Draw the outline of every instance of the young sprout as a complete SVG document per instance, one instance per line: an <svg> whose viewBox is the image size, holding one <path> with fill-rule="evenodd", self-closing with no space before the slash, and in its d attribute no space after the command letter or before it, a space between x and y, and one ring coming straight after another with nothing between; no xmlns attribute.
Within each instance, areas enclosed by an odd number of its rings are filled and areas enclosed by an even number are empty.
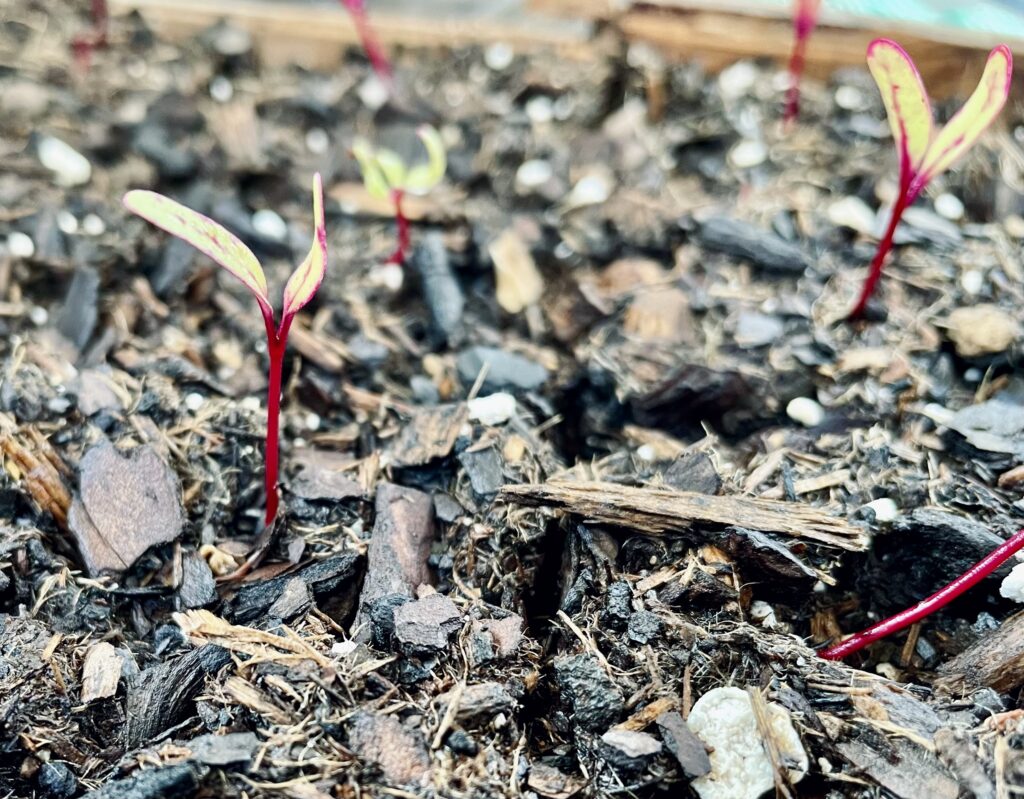
<svg viewBox="0 0 1024 799"><path fill-rule="evenodd" d="M794 122L799 113L800 91L800 81L804 69L807 43L817 23L821 0L795 0L793 16L794 30L794 42L789 64L790 84L788 90L783 124L788 127Z"/></svg>
<svg viewBox="0 0 1024 799"><path fill-rule="evenodd" d="M363 49L374 71L384 84L389 87L393 84L393 71L389 60L386 55L369 22L365 6L365 0L340 0L352 18Z"/></svg>
<svg viewBox="0 0 1024 799"><path fill-rule="evenodd" d="M365 187L370 196L380 199L390 199L394 207L397 231L397 246L395 252L388 258L387 264L404 264L410 244L409 223L402 209L402 201L406 194L425 195L441 181L447 166L445 147L438 131L429 125L421 125L416 132L424 146L428 157L426 162L408 167L399 155L390 149L373 146L364 138L357 138L352 147L352 153L359 163Z"/></svg>
<svg viewBox="0 0 1024 799"><path fill-rule="evenodd" d="M282 373L287 336L296 313L312 299L323 281L327 264L327 250L321 176L316 174L313 181L313 207L314 239L308 255L289 277L284 290L280 320L275 326L275 315L263 270L255 256L241 240L216 222L160 194L151 191L135 190L126 193L123 202L127 209L198 249L243 283L256 298L265 323L269 362L265 472L266 505L265 524L269 525L276 517L279 503L278 486L279 458L279 420Z"/></svg>
<svg viewBox="0 0 1024 799"><path fill-rule="evenodd" d="M851 320L861 317L880 278L884 261L892 246L895 230L905 209L910 206L934 177L944 171L970 148L1001 111L1007 99L1012 73L1012 57L1008 46L998 45L989 55L981 80L972 95L956 114L939 130L934 123L932 109L920 75L909 55L895 42L880 37L870 44L867 53L868 67L881 92L899 158L899 188L886 231L880 243L858 300L850 315Z"/></svg>
<svg viewBox="0 0 1024 799"><path fill-rule="evenodd" d="M821 657L831 660L839 660L878 640L915 623L940 609L990 575L1008 559L1024 547L1024 530L1021 530L955 580L926 599L907 609L868 628L820 652Z"/></svg>

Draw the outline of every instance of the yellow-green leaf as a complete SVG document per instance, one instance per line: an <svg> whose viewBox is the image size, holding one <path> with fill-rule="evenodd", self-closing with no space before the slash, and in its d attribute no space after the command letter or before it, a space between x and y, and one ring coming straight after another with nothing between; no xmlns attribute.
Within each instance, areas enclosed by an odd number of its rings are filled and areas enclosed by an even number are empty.
<svg viewBox="0 0 1024 799"><path fill-rule="evenodd" d="M447 165L446 152L442 138L436 129L428 125L423 125L418 128L417 133L423 144L428 156L426 164L418 164L410 168L406 177L404 186L405 190L413 194L426 194L440 182L444 175Z"/></svg>
<svg viewBox="0 0 1024 799"><path fill-rule="evenodd" d="M327 265L327 251L322 182L320 174L314 175L313 188L313 204L314 238L309 253L305 259L289 278L284 291L282 318L282 324L310 301L318 290L325 276Z"/></svg>
<svg viewBox="0 0 1024 799"><path fill-rule="evenodd" d="M981 80L969 99L936 136L920 168L924 183L944 171L972 145L999 114L1007 100L1012 76L1012 56L1007 45L998 45L989 55Z"/></svg>
<svg viewBox="0 0 1024 799"><path fill-rule="evenodd" d="M880 90L900 157L901 178L905 183L918 170L930 146L933 135L933 121L930 103L919 73L910 57L896 42L880 37L870 43L867 53L868 67Z"/></svg>
<svg viewBox="0 0 1024 799"><path fill-rule="evenodd" d="M269 309L270 305L265 275L256 257L240 239L215 221L169 198L155 192L142 190L132 190L125 195L123 202L126 208L169 233L185 241L209 257L243 283L255 295L264 309Z"/></svg>
<svg viewBox="0 0 1024 799"><path fill-rule="evenodd" d="M357 138L352 145L352 153L359 164L365 188L371 196L381 199L389 198L390 188L376 159L376 155L368 142L361 138Z"/></svg>

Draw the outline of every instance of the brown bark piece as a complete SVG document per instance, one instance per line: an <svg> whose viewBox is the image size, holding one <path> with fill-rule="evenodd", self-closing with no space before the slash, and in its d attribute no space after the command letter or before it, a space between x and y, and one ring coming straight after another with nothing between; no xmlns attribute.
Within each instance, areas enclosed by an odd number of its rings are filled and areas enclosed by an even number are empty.
<svg viewBox="0 0 1024 799"><path fill-rule="evenodd" d="M952 693L967 693L983 687L989 687L1001 693L1008 693L1024 685L1024 613L1019 613L1007 619L997 630L988 633L973 645L940 667L936 686Z"/></svg>
<svg viewBox="0 0 1024 799"><path fill-rule="evenodd" d="M553 507L598 522L619 525L654 535L688 529L692 522L710 523L785 534L855 551L866 550L867 537L861 530L824 510L797 503L738 496L713 496L661 488L624 486L610 483L553 481L536 485L510 485L502 488L502 495L508 500L528 505Z"/></svg>
<svg viewBox="0 0 1024 799"><path fill-rule="evenodd" d="M356 622L356 627L367 624L370 603L384 596L398 594L412 598L418 585L431 582L432 576L427 564L435 531L433 503L429 494L385 482L378 487L376 495L376 516L367 553L367 572L360 597L360 607Z"/></svg>
<svg viewBox="0 0 1024 799"><path fill-rule="evenodd" d="M80 463L80 494L71 505L68 522L90 575L106 571L121 571L128 568L150 547L176 540L182 532L184 520L180 486L177 479L153 448L146 446L138 447L126 456L117 451L110 442L104 441L89 449Z"/></svg>

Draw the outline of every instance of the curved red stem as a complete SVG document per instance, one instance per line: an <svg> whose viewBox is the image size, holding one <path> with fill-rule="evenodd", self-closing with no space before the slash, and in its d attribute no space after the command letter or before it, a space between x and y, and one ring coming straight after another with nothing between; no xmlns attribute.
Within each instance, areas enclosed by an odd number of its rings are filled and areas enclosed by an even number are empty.
<svg viewBox="0 0 1024 799"><path fill-rule="evenodd" d="M853 321L862 317L866 309L867 304L875 289L880 279L884 262L893 245L894 233L906 208L909 204L909 199L905 191L898 198L892 209L888 227L871 263L868 275L863 286L859 297L853 309L849 315L848 321Z"/></svg>
<svg viewBox="0 0 1024 799"><path fill-rule="evenodd" d="M1024 529L1022 529L983 559L942 589L921 602L858 633L843 641L820 652L820 657L831 660L839 660L880 639L907 627L935 612L986 578L1012 556L1024 547Z"/></svg>
<svg viewBox="0 0 1024 799"><path fill-rule="evenodd" d="M279 449L280 406L282 389L282 377L287 338L293 316L283 317L280 326L275 329L272 312L267 308L262 308L267 335L269 364L267 406L267 431L265 445L265 472L264 477L266 498L265 525L270 525L276 517L280 500L278 488L280 454Z"/></svg>

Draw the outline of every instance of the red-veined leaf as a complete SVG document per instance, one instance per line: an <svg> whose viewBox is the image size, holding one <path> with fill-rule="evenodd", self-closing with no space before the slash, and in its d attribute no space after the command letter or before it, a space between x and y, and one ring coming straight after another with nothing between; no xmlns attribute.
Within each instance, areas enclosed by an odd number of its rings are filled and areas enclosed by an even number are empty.
<svg viewBox="0 0 1024 799"><path fill-rule="evenodd" d="M282 318L282 324L310 301L316 293L325 276L327 264L327 251L322 180L318 172L313 179L313 200L314 240L308 255L290 277L284 291Z"/></svg>
<svg viewBox="0 0 1024 799"><path fill-rule="evenodd" d="M989 55L983 75L976 89L961 108L936 135L920 168L924 183L944 171L975 142L1001 111L1008 97L1012 75L1012 56L1007 45L998 45Z"/></svg>
<svg viewBox="0 0 1024 799"><path fill-rule="evenodd" d="M125 195L123 203L127 209L167 232L185 241L209 257L243 283L255 296L265 310L271 308L265 275L256 257L240 239L215 221L169 198L155 192L142 190L132 190Z"/></svg>
<svg viewBox="0 0 1024 799"><path fill-rule="evenodd" d="M890 125L900 155L901 177L906 182L919 170L922 161L927 153L933 137L933 122L931 106L919 72L907 53L897 43L881 37L871 42L867 52L867 61L869 69L880 90Z"/></svg>

